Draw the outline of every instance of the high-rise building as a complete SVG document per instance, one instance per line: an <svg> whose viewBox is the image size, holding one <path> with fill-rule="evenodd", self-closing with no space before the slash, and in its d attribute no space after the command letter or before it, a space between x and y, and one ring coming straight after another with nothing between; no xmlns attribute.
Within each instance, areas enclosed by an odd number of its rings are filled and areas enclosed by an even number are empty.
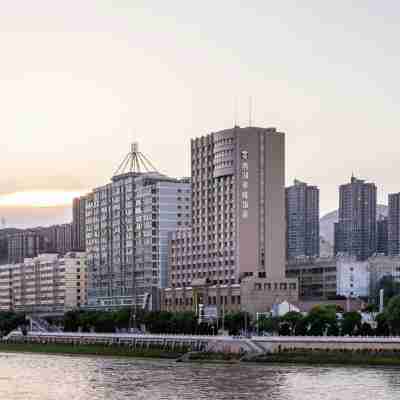
<svg viewBox="0 0 400 400"><path fill-rule="evenodd" d="M159 308L159 290L167 285L168 270L168 234L181 227L190 227L191 217L191 190L190 179L175 179L156 172L153 166L134 144L109 184L95 189L86 197L86 248L88 256L88 302L90 307L101 308L109 308L133 305L151 309Z"/></svg>
<svg viewBox="0 0 400 400"><path fill-rule="evenodd" d="M400 256L400 193L394 193L388 195L388 251L389 255L394 256Z"/></svg>
<svg viewBox="0 0 400 400"><path fill-rule="evenodd" d="M377 240L376 253L379 254L384 255L388 255L388 217L381 215L379 215L377 221Z"/></svg>
<svg viewBox="0 0 400 400"><path fill-rule="evenodd" d="M85 219L86 199L85 195L80 197L73 200L73 210L72 233L72 247L74 250L85 251L85 245L86 247L85 238Z"/></svg>
<svg viewBox="0 0 400 400"><path fill-rule="evenodd" d="M377 207L376 186L374 183L367 183L352 176L351 182L340 186L339 191L340 198L339 203L339 219L335 226L335 254L341 253L350 256L355 256L357 260L361 261L366 259L375 253L377 244L376 239L377 232L376 225L376 211Z"/></svg>
<svg viewBox="0 0 400 400"><path fill-rule="evenodd" d="M163 307L173 310L181 306L193 307L200 301L205 304L234 309L238 305L250 312L265 308L282 294L287 298L297 295L296 280L286 280L285 275L285 191L284 183L285 171L285 135L274 128L236 127L191 140L192 196L192 229L172 233L170 245L170 264L169 289L164 292ZM208 286L201 295L198 289L195 296L183 292L198 285L217 285L216 296L208 294L212 288ZM239 282L242 300L238 299L235 293ZM250 299L246 303L244 297Z"/></svg>
<svg viewBox="0 0 400 400"><path fill-rule="evenodd" d="M23 262L25 258L32 258L37 256L42 253L56 253L62 255L66 254L72 250L72 224L68 224L55 225L44 227L39 227L22 230L16 230L16 232L8 235L6 239L8 258L8 263L18 263Z"/></svg>
<svg viewBox="0 0 400 400"><path fill-rule="evenodd" d="M13 234L8 237L8 262L11 264L23 262L25 258L32 258L37 256L45 250L45 241L43 236L33 230L24 230Z"/></svg>
<svg viewBox="0 0 400 400"><path fill-rule="evenodd" d="M306 183L295 180L293 185L286 189L286 206L287 236L286 240L287 252L287 259L291 259L299 257L319 257L319 245L320 241L319 234L319 189L315 186L310 186Z"/></svg>
<svg viewBox="0 0 400 400"><path fill-rule="evenodd" d="M11 236L21 231L15 228L3 228L5 229L0 229L0 265L5 264L7 264L9 260L8 251L9 250L8 245L10 236Z"/></svg>

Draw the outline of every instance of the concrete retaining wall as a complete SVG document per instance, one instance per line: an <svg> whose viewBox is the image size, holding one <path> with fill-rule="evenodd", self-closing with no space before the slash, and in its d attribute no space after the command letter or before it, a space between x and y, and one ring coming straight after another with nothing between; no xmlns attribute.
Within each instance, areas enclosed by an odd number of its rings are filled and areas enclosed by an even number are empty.
<svg viewBox="0 0 400 400"><path fill-rule="evenodd" d="M25 341L35 343L98 344L147 347L152 346L186 349L196 351L235 353L246 353L259 354L265 352L276 352L292 350L327 350L338 351L342 350L353 351L363 350L376 351L400 351L400 337L288 337L276 336L268 337L236 338L228 336L206 336L184 335L150 335L116 334L68 333L53 333L31 332L25 337L18 331L14 331L4 340L11 342Z"/></svg>

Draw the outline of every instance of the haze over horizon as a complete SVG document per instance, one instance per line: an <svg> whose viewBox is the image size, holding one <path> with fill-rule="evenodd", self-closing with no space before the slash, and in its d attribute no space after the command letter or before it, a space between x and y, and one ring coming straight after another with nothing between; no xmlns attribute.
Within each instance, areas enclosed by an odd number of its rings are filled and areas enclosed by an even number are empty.
<svg viewBox="0 0 400 400"><path fill-rule="evenodd" d="M107 1L57 2L47 0L8 2L0 0L0 44L2 48L0 75L1 137L0 218L6 207L16 207L22 193L63 192L62 198L46 205L68 204L71 192L81 193L108 182L132 141L136 141L161 172L174 176L190 175L190 138L234 126L236 109L239 126L248 126L248 98L253 98L252 125L273 126L286 133L287 185L296 178L321 187L321 215L338 207L338 185L348 181L352 172L360 178L375 182L378 187L378 203L387 204L387 193L400 191L397 172L400 120L397 112L400 96L398 75L400 56L397 42L400 32L400 5L395 2L327 2L309 1L307 7L288 1L254 1L244 4L238 1L202 2ZM39 206L42 200L31 196L22 201L24 206Z"/></svg>

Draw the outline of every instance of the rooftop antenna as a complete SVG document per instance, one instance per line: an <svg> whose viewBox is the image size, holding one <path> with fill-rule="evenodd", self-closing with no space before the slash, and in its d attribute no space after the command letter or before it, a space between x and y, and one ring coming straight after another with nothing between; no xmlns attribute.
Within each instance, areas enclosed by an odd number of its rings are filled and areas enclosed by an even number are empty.
<svg viewBox="0 0 400 400"><path fill-rule="evenodd" d="M139 146L138 142L133 142L130 146L130 151L125 156L115 172L113 176L130 172L139 174L147 172L158 172L154 165L152 163L144 154L139 151Z"/></svg>
<svg viewBox="0 0 400 400"><path fill-rule="evenodd" d="M238 112L237 101L237 97L235 97L234 104L234 127L237 127L238 125Z"/></svg>
<svg viewBox="0 0 400 400"><path fill-rule="evenodd" d="M252 96L250 96L249 99L249 127L253 126L252 125Z"/></svg>

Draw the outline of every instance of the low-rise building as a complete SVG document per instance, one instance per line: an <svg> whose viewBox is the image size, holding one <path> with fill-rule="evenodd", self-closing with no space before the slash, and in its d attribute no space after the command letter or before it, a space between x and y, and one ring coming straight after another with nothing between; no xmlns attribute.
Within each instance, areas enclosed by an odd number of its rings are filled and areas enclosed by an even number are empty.
<svg viewBox="0 0 400 400"><path fill-rule="evenodd" d="M219 284L207 283L207 279L197 279L193 281L191 286L164 289L162 292L162 309L171 312L192 311L198 313L201 306L205 307L214 306L217 308L217 313L220 317L225 314L230 312L245 311L255 316L258 313L270 311L274 304L284 301L294 302L298 302L298 288L297 279L285 279L273 281L260 278L249 277L236 284Z"/></svg>
<svg viewBox="0 0 400 400"><path fill-rule="evenodd" d="M303 257L290 260L286 266L286 277L297 278L299 282L299 295L301 299L328 299L336 297L336 257L322 257L318 258L308 257Z"/></svg>
<svg viewBox="0 0 400 400"><path fill-rule="evenodd" d="M358 262L356 256L339 256L336 263L337 273L337 295L348 297L368 297L370 293L370 285L369 260L359 261Z"/></svg>
<svg viewBox="0 0 400 400"><path fill-rule="evenodd" d="M374 297L378 295L378 289L379 283L383 277L388 276L392 277L395 281L400 282L400 256L387 256L377 255L369 259L370 286L370 295Z"/></svg>

